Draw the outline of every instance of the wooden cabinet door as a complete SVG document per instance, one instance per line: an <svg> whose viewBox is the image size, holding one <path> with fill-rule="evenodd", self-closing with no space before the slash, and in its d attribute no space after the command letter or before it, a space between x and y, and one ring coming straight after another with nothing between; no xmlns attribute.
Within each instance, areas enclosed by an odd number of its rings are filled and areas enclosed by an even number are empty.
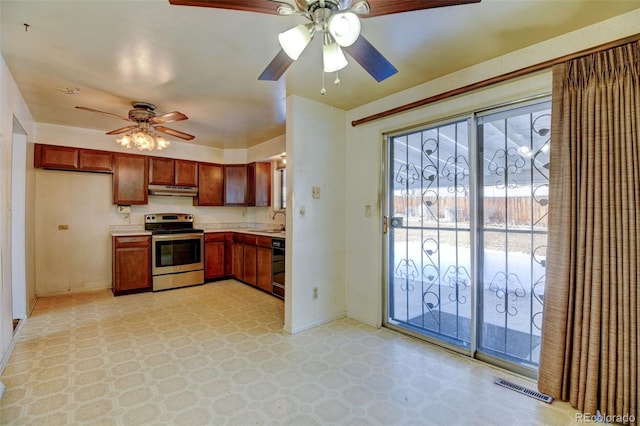
<svg viewBox="0 0 640 426"><path fill-rule="evenodd" d="M198 196L194 198L194 205L203 206L220 206L224 205L224 188L223 183L224 181L223 166L218 164L204 163L200 163L198 166Z"/></svg>
<svg viewBox="0 0 640 426"><path fill-rule="evenodd" d="M225 233L212 233L205 235L205 279L211 279L220 278L225 276Z"/></svg>
<svg viewBox="0 0 640 426"><path fill-rule="evenodd" d="M83 171L104 172L109 173L113 171L113 153L102 151L86 149L79 149L79 169Z"/></svg>
<svg viewBox="0 0 640 426"><path fill-rule="evenodd" d="M257 287L272 294L272 255L271 248L259 246L257 248Z"/></svg>
<svg viewBox="0 0 640 426"><path fill-rule="evenodd" d="M116 154L114 161L113 194L114 192L114 204L121 204L125 205L136 204L148 204L148 157L144 156L124 154Z"/></svg>
<svg viewBox="0 0 640 426"><path fill-rule="evenodd" d="M241 281L244 279L244 273L243 275L244 267L244 246L242 242L234 241L232 245L232 276L237 279Z"/></svg>
<svg viewBox="0 0 640 426"><path fill-rule="evenodd" d="M174 185L174 176L175 172L174 167L174 159L150 157L149 162L149 184L160 185Z"/></svg>
<svg viewBox="0 0 640 426"><path fill-rule="evenodd" d="M78 148L48 145L37 145L41 148L35 150L36 155L40 152L40 162L34 161L37 167L56 169L63 169L74 170L78 169Z"/></svg>
<svg viewBox="0 0 640 426"><path fill-rule="evenodd" d="M129 293L137 291L145 291L151 289L151 237L147 236L137 236L133 237L113 237L113 264L112 268L113 272L112 283L113 293L116 295Z"/></svg>
<svg viewBox="0 0 640 426"><path fill-rule="evenodd" d="M175 160L175 169L174 184L178 186L197 186L198 182L198 163L194 161L180 160Z"/></svg>
<svg viewBox="0 0 640 426"><path fill-rule="evenodd" d="M249 285L256 286L257 280L257 245L249 245L245 242L244 249L244 261L243 263L244 269L243 273L244 277L243 281Z"/></svg>
<svg viewBox="0 0 640 426"><path fill-rule="evenodd" d="M271 163L252 163L247 166L247 195L248 205L251 206L263 207L271 205L271 183L272 179L271 172Z"/></svg>
<svg viewBox="0 0 640 426"><path fill-rule="evenodd" d="M246 192L247 170L246 165L224 165L224 205L246 205Z"/></svg>

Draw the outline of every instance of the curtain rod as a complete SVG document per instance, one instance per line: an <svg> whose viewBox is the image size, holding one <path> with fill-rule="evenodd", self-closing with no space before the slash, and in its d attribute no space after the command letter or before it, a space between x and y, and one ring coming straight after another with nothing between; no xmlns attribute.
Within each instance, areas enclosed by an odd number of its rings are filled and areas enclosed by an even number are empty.
<svg viewBox="0 0 640 426"><path fill-rule="evenodd" d="M634 35L606 43L587 49L562 56L493 77L458 88L444 92L416 101L359 119L350 122L353 128L363 124L374 121L424 106L451 97L457 96L471 91L481 89L499 83L550 68L555 65L597 52L621 46L625 44L640 41L640 33Z"/></svg>

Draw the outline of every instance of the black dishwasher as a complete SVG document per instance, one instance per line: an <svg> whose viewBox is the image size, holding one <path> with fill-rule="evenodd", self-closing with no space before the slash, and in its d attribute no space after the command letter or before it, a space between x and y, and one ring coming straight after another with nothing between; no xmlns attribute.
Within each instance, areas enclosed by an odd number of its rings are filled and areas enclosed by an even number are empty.
<svg viewBox="0 0 640 426"><path fill-rule="evenodd" d="M272 238L272 294L280 298L284 299L285 295L285 240L278 238Z"/></svg>

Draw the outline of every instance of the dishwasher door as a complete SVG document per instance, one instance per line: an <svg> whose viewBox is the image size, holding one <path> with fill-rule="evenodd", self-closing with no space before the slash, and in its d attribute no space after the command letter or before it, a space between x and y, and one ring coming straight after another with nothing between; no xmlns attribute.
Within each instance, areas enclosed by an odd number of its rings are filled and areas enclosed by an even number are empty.
<svg viewBox="0 0 640 426"><path fill-rule="evenodd" d="M278 238L272 238L272 294L283 299L285 296L285 240Z"/></svg>

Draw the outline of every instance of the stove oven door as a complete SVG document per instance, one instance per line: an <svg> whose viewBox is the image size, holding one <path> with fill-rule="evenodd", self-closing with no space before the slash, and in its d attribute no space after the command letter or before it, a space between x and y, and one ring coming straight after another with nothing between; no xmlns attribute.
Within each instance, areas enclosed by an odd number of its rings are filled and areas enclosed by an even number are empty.
<svg viewBox="0 0 640 426"><path fill-rule="evenodd" d="M203 234L174 234L152 235L152 275L172 274L200 270L204 270L203 253Z"/></svg>

